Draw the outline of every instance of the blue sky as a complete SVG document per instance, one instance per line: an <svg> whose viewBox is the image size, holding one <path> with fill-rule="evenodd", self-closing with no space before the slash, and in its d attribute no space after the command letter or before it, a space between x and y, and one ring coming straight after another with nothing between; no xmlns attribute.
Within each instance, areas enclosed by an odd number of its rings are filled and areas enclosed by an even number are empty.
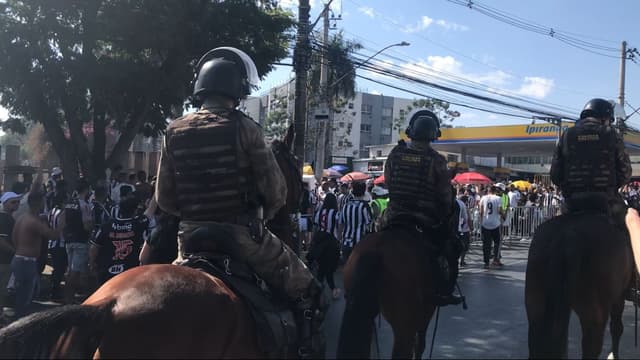
<svg viewBox="0 0 640 360"><path fill-rule="evenodd" d="M382 67L393 67L443 85L454 78L458 83L457 88L477 92L489 89L494 93L483 93L492 97L505 93L536 104L527 103L532 107L546 109L554 105L563 109L563 113L576 116L586 101L594 97L617 99L619 85L620 52L598 51L614 57L607 57L578 49L551 37L524 30L498 21L479 12L446 0L334 0L332 7L334 13L343 15L337 27L343 29L347 38L359 41L366 48L360 51L363 58L388 45L405 41L412 44L407 47L393 47L371 61ZM619 49L623 40L627 41L629 47L640 47L640 32L638 28L640 0L619 0L607 2L591 0L547 0L525 1L503 0L477 0L476 3L519 17L528 24L536 24L599 46ZM467 104L497 110L497 106L440 91L436 91L358 69L358 74L432 96ZM460 126L473 126L520 123L532 121L453 106L463 115L453 125ZM627 60L626 99L634 108L640 107L640 58L639 65ZM357 85L360 90L408 98L418 97L379 84L360 79ZM291 76L292 68L281 67L267 75L257 93L284 82ZM311 22L319 15L323 2L319 0L312 1ZM297 0L282 0L281 5L297 11ZM640 127L640 113L629 118L630 125ZM473 81L474 89L458 85L460 81ZM628 115L633 111L628 105L625 109ZM505 112L515 113L508 109L500 108Z"/></svg>

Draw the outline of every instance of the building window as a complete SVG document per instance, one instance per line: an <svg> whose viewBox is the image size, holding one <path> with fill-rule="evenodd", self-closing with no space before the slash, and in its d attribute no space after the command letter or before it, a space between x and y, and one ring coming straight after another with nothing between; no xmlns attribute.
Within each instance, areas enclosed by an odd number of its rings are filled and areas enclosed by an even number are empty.
<svg viewBox="0 0 640 360"><path fill-rule="evenodd" d="M376 157L382 157L382 150L376 150Z"/></svg>
<svg viewBox="0 0 640 360"><path fill-rule="evenodd" d="M447 154L447 161L450 162L458 162L458 156L456 155L451 154Z"/></svg>
<svg viewBox="0 0 640 360"><path fill-rule="evenodd" d="M345 127L345 123L343 122L339 122L339 126L340 128L344 128Z"/></svg>
<svg viewBox="0 0 640 360"><path fill-rule="evenodd" d="M348 109L353 109L354 108L354 104L352 103L348 103Z"/></svg>
<svg viewBox="0 0 640 360"><path fill-rule="evenodd" d="M342 140L341 139L338 143L339 148L340 147L343 147L343 143L344 144Z"/></svg>
<svg viewBox="0 0 640 360"><path fill-rule="evenodd" d="M405 114L405 110L404 109L400 109L399 111L399 115L402 116L406 115Z"/></svg>
<svg viewBox="0 0 640 360"><path fill-rule="evenodd" d="M389 107L383 107L382 110L382 116L384 117L388 117L392 116L393 109Z"/></svg>
<svg viewBox="0 0 640 360"><path fill-rule="evenodd" d="M387 136L391 135L392 131L391 127L386 126L381 129L381 135L385 135Z"/></svg>
<svg viewBox="0 0 640 360"><path fill-rule="evenodd" d="M369 124L361 124L361 132L371 132L371 125Z"/></svg>
<svg viewBox="0 0 640 360"><path fill-rule="evenodd" d="M362 104L361 108L361 112L364 114L371 114L372 112L372 105L368 104Z"/></svg>

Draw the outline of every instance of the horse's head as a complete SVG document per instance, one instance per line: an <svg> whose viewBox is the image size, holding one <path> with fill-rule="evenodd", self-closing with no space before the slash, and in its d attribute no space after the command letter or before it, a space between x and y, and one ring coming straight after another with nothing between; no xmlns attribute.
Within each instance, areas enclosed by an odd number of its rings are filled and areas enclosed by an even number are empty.
<svg viewBox="0 0 640 360"><path fill-rule="evenodd" d="M289 128L285 137L283 140L274 140L271 144L271 149L286 180L287 184L287 201L285 206L288 214L298 212L303 188L302 177L302 173L298 166L297 158L293 155L292 150L294 135L293 123Z"/></svg>

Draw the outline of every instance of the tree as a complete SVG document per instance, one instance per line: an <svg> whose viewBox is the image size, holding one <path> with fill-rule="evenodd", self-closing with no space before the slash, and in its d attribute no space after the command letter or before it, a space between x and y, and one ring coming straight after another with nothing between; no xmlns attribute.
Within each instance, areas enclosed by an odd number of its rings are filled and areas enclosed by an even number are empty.
<svg viewBox="0 0 640 360"><path fill-rule="evenodd" d="M309 94L317 95L309 98L310 104L309 109L312 109L326 99L330 113L334 113L355 96L356 64L352 57L354 52L362 48L361 44L351 40L346 40L342 31L330 38L326 49L328 62L327 85L326 94L320 83L321 73L322 53L323 49L322 45L317 45L312 57L312 65L310 71L308 90ZM317 123L315 122L309 125L307 134L314 134L306 137L306 147L317 150L318 138L322 132ZM329 126L324 134L325 138L325 154L331 154L330 143L329 139L333 137L333 127ZM327 95L323 100L322 95ZM345 139L341 139L344 143Z"/></svg>
<svg viewBox="0 0 640 360"><path fill-rule="evenodd" d="M454 110L450 110L450 103L441 100L429 98L425 98L423 99L415 99L411 106L409 104L405 109L401 110L399 117L395 118L393 124L393 130L400 130L408 125L407 122L407 116L409 116L414 109L428 109L435 113L440 121L440 128L449 128L453 127L451 123L458 117L461 116L459 112Z"/></svg>
<svg viewBox="0 0 640 360"><path fill-rule="evenodd" d="M328 72L327 76L328 80L327 98L331 108L335 109L344 105L344 101L353 98L355 94L356 65L352 58L352 54L356 51L362 48L362 45L354 41L345 39L342 31L330 38L327 46ZM323 48L319 44L312 55L312 64L309 79L309 93L319 95L318 97L309 99L317 104L323 92L320 82L321 68L321 55ZM341 80L336 83L339 78Z"/></svg>
<svg viewBox="0 0 640 360"><path fill-rule="evenodd" d="M273 109L266 116L264 127L264 134L266 138L272 139L283 138L288 130L292 118L292 114L289 113L287 109L287 101L286 97L282 96L274 99Z"/></svg>
<svg viewBox="0 0 640 360"><path fill-rule="evenodd" d="M0 104L8 108L11 116L4 128L14 128L29 122L41 123L61 161L65 177L74 180L80 170L95 180L104 176L105 169L120 162L137 134L158 135L164 130L168 120L182 114L185 100L191 92L190 82L195 61L209 49L220 46L233 46L242 49L252 57L261 76L272 70L272 63L286 56L293 24L292 14L281 9L274 0L249 1L241 0L218 1L214 0L185 1L179 0L94 0L90 1L68 0L5 0L0 5ZM120 135L110 154L106 156L106 131L111 127L118 130Z"/></svg>

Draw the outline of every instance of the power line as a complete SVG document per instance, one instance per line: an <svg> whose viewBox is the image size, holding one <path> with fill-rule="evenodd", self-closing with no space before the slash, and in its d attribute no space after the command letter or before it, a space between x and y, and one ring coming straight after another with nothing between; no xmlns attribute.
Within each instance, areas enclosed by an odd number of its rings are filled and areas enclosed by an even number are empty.
<svg viewBox="0 0 640 360"><path fill-rule="evenodd" d="M475 0L446 0L455 4L467 7L493 19L521 29L527 31L554 38L566 44L584 51L606 57L619 59L619 56L603 53L608 52L614 53L620 50L614 47L602 45L592 41L585 40L587 37L568 32L555 28L541 25L501 10L483 4ZM612 42L612 41L599 39L598 41L603 41Z"/></svg>
<svg viewBox="0 0 640 360"><path fill-rule="evenodd" d="M426 94L404 88L367 77L361 75L357 75L357 77L376 83L392 88L419 96L429 98L433 98L437 100L442 100ZM531 116L526 116L510 113L500 112L463 104L449 101L445 101L454 105L472 109L485 112L525 119L531 119Z"/></svg>
<svg viewBox="0 0 640 360"><path fill-rule="evenodd" d="M412 57L399 49L392 48L388 51L380 55L382 56L390 58L395 60L409 62L403 59L387 54L391 52L407 58L416 63L423 61ZM566 88L558 86L554 86L554 89L565 92L593 97L593 94L591 94L574 89ZM360 40L370 43L377 46L377 47L381 47L382 45L371 40L369 40L353 32L343 29L344 32L349 34ZM525 76L508 71L501 70L489 64L481 63L487 67L495 69L507 75L517 78L525 78Z"/></svg>
<svg viewBox="0 0 640 360"><path fill-rule="evenodd" d="M358 58L357 54L352 56L352 59L359 64L358 67L384 75L390 76L402 80L406 80L440 90L472 98L478 100L506 107L513 108L523 111L550 116L572 119L570 116L566 116L544 110L536 109L513 103L466 91L435 83L416 76L410 76L400 71L392 69L383 69L373 64L365 64L363 59ZM315 46L323 46L317 44ZM521 101L521 99L516 99Z"/></svg>

